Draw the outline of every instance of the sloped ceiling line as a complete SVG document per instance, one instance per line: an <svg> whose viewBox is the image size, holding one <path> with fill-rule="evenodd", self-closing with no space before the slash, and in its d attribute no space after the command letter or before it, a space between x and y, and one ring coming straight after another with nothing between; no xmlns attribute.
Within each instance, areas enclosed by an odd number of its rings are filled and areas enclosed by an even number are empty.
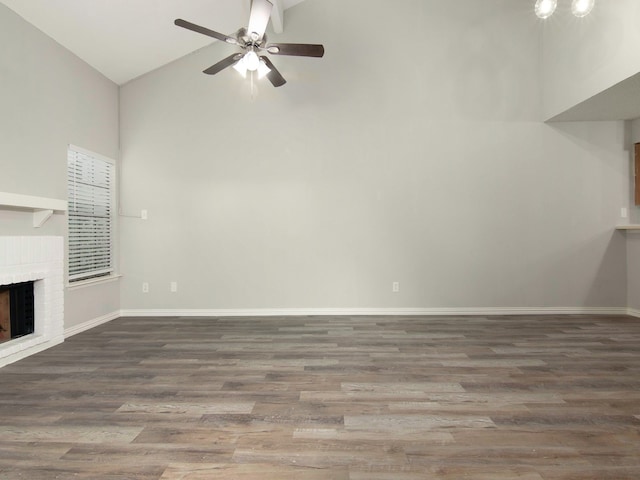
<svg viewBox="0 0 640 480"><path fill-rule="evenodd" d="M212 43L212 38L191 33L175 27L174 18L181 18L224 33L230 33L247 24L250 1L225 0L5 0L0 0L3 4L117 84L121 85ZM274 4L271 23L275 34L284 32L284 11L304 0L271 0Z"/></svg>

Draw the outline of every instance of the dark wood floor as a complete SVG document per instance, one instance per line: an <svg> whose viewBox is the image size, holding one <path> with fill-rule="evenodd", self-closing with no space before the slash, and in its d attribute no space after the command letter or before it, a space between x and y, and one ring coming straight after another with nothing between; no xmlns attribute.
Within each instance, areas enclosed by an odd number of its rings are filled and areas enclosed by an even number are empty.
<svg viewBox="0 0 640 480"><path fill-rule="evenodd" d="M288 480L473 479L477 480L640 479L640 320L626 317L562 316L520 317L325 317L216 319L172 318L123 318L73 337L50 350L0 369L0 479L97 479L186 480L233 479Z"/></svg>

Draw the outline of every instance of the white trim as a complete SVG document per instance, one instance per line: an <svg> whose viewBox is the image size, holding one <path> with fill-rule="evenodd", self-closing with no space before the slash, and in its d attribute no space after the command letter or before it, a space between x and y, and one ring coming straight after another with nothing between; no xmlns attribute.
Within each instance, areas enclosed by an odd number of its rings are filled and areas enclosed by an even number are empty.
<svg viewBox="0 0 640 480"><path fill-rule="evenodd" d="M581 314L604 315L628 315L640 318L640 310L620 308L539 308L535 309L519 308L477 308L409 309L337 309L328 308L324 309L219 309L215 310L205 309L176 310L164 309L133 309L116 311L74 326L64 330L64 339L122 317L230 317L305 316L356 316L360 315L383 316L387 315L430 316L451 316L458 315L462 316L483 315L555 315Z"/></svg>
<svg viewBox="0 0 640 480"><path fill-rule="evenodd" d="M102 316L65 329L64 332L64 337L67 338L98 326L111 321L121 316L121 311L116 311Z"/></svg>
<svg viewBox="0 0 640 480"><path fill-rule="evenodd" d="M54 213L61 214L66 213L68 205L66 200L62 200L4 192L0 192L0 209L16 209L21 210L25 209L32 214L32 224L34 228L40 228Z"/></svg>
<svg viewBox="0 0 640 480"><path fill-rule="evenodd" d="M110 275L86 280L78 281L71 283L67 283L65 286L66 289L71 291L74 290L99 284L108 283L118 280L123 276L120 274L112 274Z"/></svg>
<svg viewBox="0 0 640 480"><path fill-rule="evenodd" d="M56 212L62 213L67 210L67 200L62 200L49 198L4 192L0 192L0 207L8 207L23 208L31 210L52 210Z"/></svg>
<svg viewBox="0 0 640 480"><path fill-rule="evenodd" d="M50 209L44 210L35 210L33 213L33 228L39 228L43 226L49 218L53 215L54 211Z"/></svg>
<svg viewBox="0 0 640 480"><path fill-rule="evenodd" d="M116 209L116 161L74 145L69 145L67 153L68 220L67 225L67 284L77 280L89 280L96 275L113 274L115 262L114 256ZM98 222L99 229L94 226L93 222ZM90 251L87 247L93 247Z"/></svg>
<svg viewBox="0 0 640 480"><path fill-rule="evenodd" d="M56 345L63 343L64 339L63 335L59 335L46 340L45 342L39 342L25 349L19 350L12 354L12 355L0 358L0 368L46 350ZM16 344L19 348L21 341L30 342L35 337L32 335L28 335L11 341L12 346Z"/></svg>
<svg viewBox="0 0 640 480"><path fill-rule="evenodd" d="M635 317L640 318L640 310L636 309L628 308L627 311L627 315Z"/></svg>
<svg viewBox="0 0 640 480"><path fill-rule="evenodd" d="M117 163L115 160L109 157L75 145L73 144L68 144L68 149L72 150L79 153L98 159L111 164L115 166Z"/></svg>
<svg viewBox="0 0 640 480"><path fill-rule="evenodd" d="M632 224L628 225L620 225L616 226L616 230L622 231L625 232L639 232L640 230L640 225L636 224Z"/></svg>
<svg viewBox="0 0 640 480"><path fill-rule="evenodd" d="M363 315L382 316L386 315L409 316L438 316L517 315L559 315L580 314L603 315L626 315L630 311L625 308L573 307L541 307L539 308L342 308L321 308L317 309L299 308L271 309L189 309L185 310L171 309L124 309L120 312L122 316L133 317L192 317L196 316L207 317L240 317L271 316L358 316Z"/></svg>

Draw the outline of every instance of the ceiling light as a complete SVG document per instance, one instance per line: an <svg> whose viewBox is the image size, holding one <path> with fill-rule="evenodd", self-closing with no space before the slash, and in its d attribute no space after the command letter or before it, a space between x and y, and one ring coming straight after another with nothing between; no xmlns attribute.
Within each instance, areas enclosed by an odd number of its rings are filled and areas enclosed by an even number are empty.
<svg viewBox="0 0 640 480"><path fill-rule="evenodd" d="M260 64L260 60L257 54L252 49L244 55L243 60L247 70L252 71L257 70Z"/></svg>
<svg viewBox="0 0 640 480"><path fill-rule="evenodd" d="M537 0L534 9L537 16L542 19L545 19L551 16L555 11L557 7L557 0ZM595 0L572 0L571 9L573 14L578 18L584 17L590 13L593 9L595 4Z"/></svg>
<svg viewBox="0 0 640 480"><path fill-rule="evenodd" d="M595 0L573 0L572 5L572 13L577 17L583 17L589 14L592 10L595 4Z"/></svg>
<svg viewBox="0 0 640 480"><path fill-rule="evenodd" d="M541 19L545 19L549 17L553 14L556 9L557 5L557 0L537 0L534 7L536 15Z"/></svg>
<svg viewBox="0 0 640 480"><path fill-rule="evenodd" d="M261 79L271 72L271 69L267 66L265 62L256 55L255 52L250 52L255 55L258 60L258 64L257 68L252 69L247 66L247 53L237 62L233 66L234 69L241 74L243 78L247 78L247 71L257 71L258 78ZM253 58L250 55L249 58Z"/></svg>
<svg viewBox="0 0 640 480"><path fill-rule="evenodd" d="M243 78L246 78L247 68L245 63L244 56L237 62L237 63L233 65L233 68L243 76Z"/></svg>

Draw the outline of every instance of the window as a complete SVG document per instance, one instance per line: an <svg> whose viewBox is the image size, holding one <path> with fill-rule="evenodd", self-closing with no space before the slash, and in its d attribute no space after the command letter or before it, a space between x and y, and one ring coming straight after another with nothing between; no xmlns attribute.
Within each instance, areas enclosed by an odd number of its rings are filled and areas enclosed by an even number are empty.
<svg viewBox="0 0 640 480"><path fill-rule="evenodd" d="M114 165L113 161L74 146L68 146L68 187L69 257L68 270L70 282L110 275L113 271L113 210L115 186Z"/></svg>

